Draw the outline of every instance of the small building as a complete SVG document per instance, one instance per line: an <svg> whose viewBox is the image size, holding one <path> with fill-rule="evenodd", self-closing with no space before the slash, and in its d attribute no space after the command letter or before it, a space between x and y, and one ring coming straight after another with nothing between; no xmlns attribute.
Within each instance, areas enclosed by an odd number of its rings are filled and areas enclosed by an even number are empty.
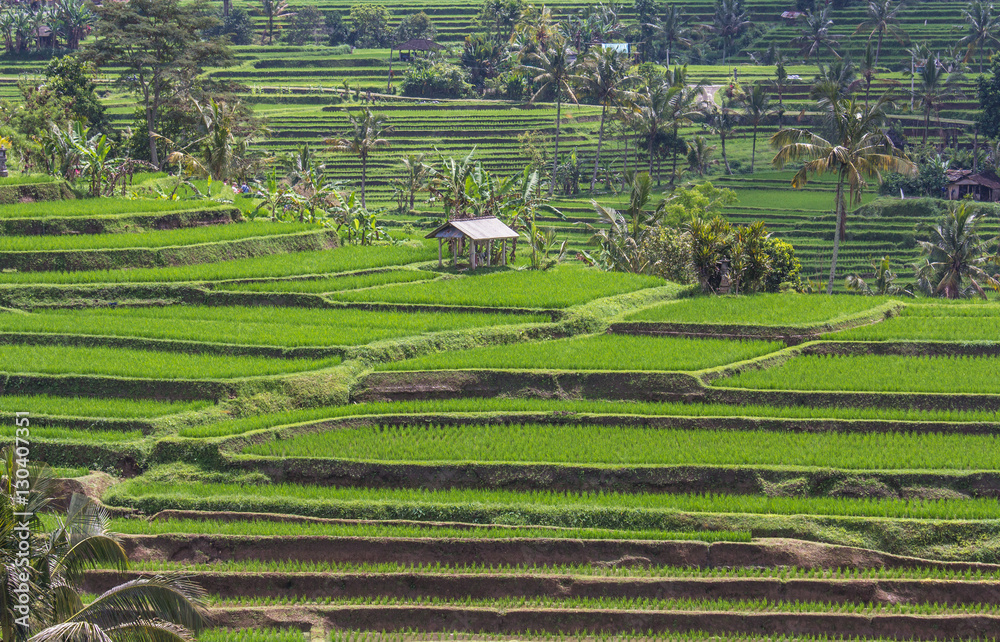
<svg viewBox="0 0 1000 642"><path fill-rule="evenodd" d="M945 174L947 182L945 188L946 198L950 200L960 200L970 195L973 200L985 202L1000 202L1000 179L993 171L975 172L968 170L946 170Z"/></svg>
<svg viewBox="0 0 1000 642"><path fill-rule="evenodd" d="M795 23L797 20L805 15L804 12L791 10L789 11L785 11L781 14L781 18L787 23Z"/></svg>
<svg viewBox="0 0 1000 642"><path fill-rule="evenodd" d="M428 39L415 38L394 46L390 50L390 63L392 56L394 50L399 52L399 61L408 62L412 60L415 52L439 51L445 49L445 47Z"/></svg>
<svg viewBox="0 0 1000 642"><path fill-rule="evenodd" d="M439 267L443 267L443 244L447 240L451 249L453 264L457 261L457 257L466 241L470 241L470 269L476 269L481 245L485 244L486 250L483 257L478 260L487 266L491 266L491 253L489 249L494 241L502 241L501 265L506 265L506 244L508 239L517 239L519 234L495 217L481 217L468 219L452 220L434 230L424 237L430 239L435 238L439 240Z"/></svg>

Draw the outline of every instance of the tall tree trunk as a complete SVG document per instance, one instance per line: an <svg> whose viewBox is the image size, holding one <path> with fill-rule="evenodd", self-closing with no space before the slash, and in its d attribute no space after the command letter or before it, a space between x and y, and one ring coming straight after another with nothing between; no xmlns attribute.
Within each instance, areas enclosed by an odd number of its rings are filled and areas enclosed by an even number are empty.
<svg viewBox="0 0 1000 642"><path fill-rule="evenodd" d="M649 138L648 151L649 173L651 179L654 174L654 166L653 143L655 135L652 131Z"/></svg>
<svg viewBox="0 0 1000 642"><path fill-rule="evenodd" d="M726 139L725 135L720 134L722 153L723 158L726 169L728 175L732 175L732 171L728 159L726 149Z"/></svg>
<svg viewBox="0 0 1000 642"><path fill-rule="evenodd" d="M593 193L594 190L598 174L601 151L607 106L605 103L602 107L601 119L599 129L599 135L596 153L594 169L591 181L590 188Z"/></svg>
<svg viewBox="0 0 1000 642"><path fill-rule="evenodd" d="M667 45L666 58L666 65L669 69L670 65L670 61L672 48L672 41L668 41Z"/></svg>
<svg viewBox="0 0 1000 642"><path fill-rule="evenodd" d="M361 156L362 165L361 188L361 202L362 208L366 208L365 192L366 186L366 178L367 160L365 155Z"/></svg>
<svg viewBox="0 0 1000 642"><path fill-rule="evenodd" d="M629 133L627 129L623 131L624 145L624 151L623 172L628 172L628 161L629 157L628 153L629 149Z"/></svg>
<svg viewBox="0 0 1000 642"><path fill-rule="evenodd" d="M559 157L558 157L561 116L561 98L560 87L557 86L557 105L556 128L555 136L554 155L552 173L550 180L549 192L548 196L551 198L553 196Z"/></svg>
<svg viewBox="0 0 1000 642"><path fill-rule="evenodd" d="M974 133L973 156L973 171L974 173L978 171L978 123L974 127Z"/></svg>
<svg viewBox="0 0 1000 642"><path fill-rule="evenodd" d="M834 242L831 260L830 274L827 289L827 295L832 294L834 283L836 276L836 268L839 249L839 245L841 241L841 227L845 218L844 207L844 197L843 192L844 178L842 173L837 186L835 209L836 215L836 221Z"/></svg>
<svg viewBox="0 0 1000 642"><path fill-rule="evenodd" d="M147 107L146 109L147 131L149 140L150 156L151 163L158 168L161 168L158 157L154 127L153 111L151 107Z"/></svg>
<svg viewBox="0 0 1000 642"><path fill-rule="evenodd" d="M670 184L672 188L675 184L677 176L677 141L679 128L676 122L675 122L673 130L674 138L673 145L672 174Z"/></svg>
<svg viewBox="0 0 1000 642"><path fill-rule="evenodd" d="M223 15L224 17L228 17L230 15L231 1L232 0L223 0Z"/></svg>
<svg viewBox="0 0 1000 642"><path fill-rule="evenodd" d="M755 155L756 145L758 130L758 125L755 121L753 132L752 149L751 170L751 174L753 174L755 170Z"/></svg>
<svg viewBox="0 0 1000 642"><path fill-rule="evenodd" d="M923 146L927 144L929 130L930 114L930 109L925 110L925 124L922 142Z"/></svg>
<svg viewBox="0 0 1000 642"><path fill-rule="evenodd" d="M874 64L877 65L879 59L881 46L883 38L884 33L880 30L877 45Z"/></svg>

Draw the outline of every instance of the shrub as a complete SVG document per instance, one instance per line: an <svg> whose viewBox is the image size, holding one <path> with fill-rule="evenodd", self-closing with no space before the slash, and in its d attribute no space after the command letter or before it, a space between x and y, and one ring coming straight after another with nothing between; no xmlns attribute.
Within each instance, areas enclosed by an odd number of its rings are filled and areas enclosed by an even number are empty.
<svg viewBox="0 0 1000 642"><path fill-rule="evenodd" d="M472 85L468 83L466 73L458 66L444 62L430 63L423 61L417 61L406 70L401 86L403 95L414 97L437 98L461 98L470 97L475 94Z"/></svg>

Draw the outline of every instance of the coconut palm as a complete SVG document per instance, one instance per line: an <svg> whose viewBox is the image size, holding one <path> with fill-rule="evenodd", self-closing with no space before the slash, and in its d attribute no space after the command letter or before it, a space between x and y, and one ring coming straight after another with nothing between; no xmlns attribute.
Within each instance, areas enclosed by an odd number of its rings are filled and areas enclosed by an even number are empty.
<svg viewBox="0 0 1000 642"><path fill-rule="evenodd" d="M287 0L262 0L262 12L266 20L266 31L268 40L268 44L273 44L273 40L275 28L275 22L280 19L294 16L295 14L289 10L289 6Z"/></svg>
<svg viewBox="0 0 1000 642"><path fill-rule="evenodd" d="M749 92L745 92L741 98L740 102L743 108L742 114L746 122L753 127L752 144L751 174L755 167L755 157L758 129L765 119L775 111L770 102L766 87L763 83L755 82Z"/></svg>
<svg viewBox="0 0 1000 642"><path fill-rule="evenodd" d="M193 101L201 121L198 127L199 138L195 140L183 150L171 153L168 157L168 162L181 164L191 174L223 181L229 181L244 177L251 161L251 146L266 130L257 126L244 126L241 122L239 101L227 102L211 98L207 106Z"/></svg>
<svg viewBox="0 0 1000 642"><path fill-rule="evenodd" d="M695 172L702 178L711 164L718 163L711 158L717 146L710 145L704 136L695 136L692 140L687 142L688 150L687 158L690 169Z"/></svg>
<svg viewBox="0 0 1000 642"><path fill-rule="evenodd" d="M850 59L834 60L829 66L818 64L818 73L814 80L814 84L810 91L810 97L819 102L831 103L848 97L854 93L860 85L857 77L856 70Z"/></svg>
<svg viewBox="0 0 1000 642"><path fill-rule="evenodd" d="M796 189L804 187L811 176L833 173L838 177L835 198L836 222L830 274L827 289L828 294L832 293L840 242L846 230L846 207L848 202L857 203L868 180L881 180L883 172L896 172L908 175L916 174L916 167L901 150L895 147L885 132L887 97L883 96L868 108L851 99L842 99L827 105L827 119L834 134L829 141L815 133L800 129L787 129L777 132L771 139L771 144L778 150L772 164L779 169L792 162L806 161L793 177L791 185Z"/></svg>
<svg viewBox="0 0 1000 642"><path fill-rule="evenodd" d="M429 176L429 166L424 162L425 154L420 154L410 154L401 160L401 164L405 172L403 183L408 195L409 210L413 210L415 203L415 193L426 187Z"/></svg>
<svg viewBox="0 0 1000 642"><path fill-rule="evenodd" d="M670 103L679 91L679 87L675 86L663 79L655 79L647 83L637 95L633 122L638 132L646 139L648 159L648 175L652 177L656 158L655 147L670 125Z"/></svg>
<svg viewBox="0 0 1000 642"><path fill-rule="evenodd" d="M621 106L630 92L628 88L638 77L628 74L629 61L624 55L612 49L604 49L591 52L583 64L584 71L580 76L580 89L598 102L602 107L598 139L593 172L589 189L594 190L598 175L606 120L608 112Z"/></svg>
<svg viewBox="0 0 1000 642"><path fill-rule="evenodd" d="M366 207L365 197L367 169L369 155L380 148L390 147L388 140L383 137L393 131L393 126L388 123L388 117L384 114L374 114L366 106L361 113L347 115L352 129L345 138L329 138L324 140L328 151L337 152L345 152L359 157L361 161L361 182L360 195L362 208Z"/></svg>
<svg viewBox="0 0 1000 642"><path fill-rule="evenodd" d="M782 127L782 123L783 115L785 111L784 107L783 98L784 92L787 87L788 79L788 74L784 63L780 60L776 63L775 78L769 82L777 94L778 102L775 112L778 118L777 125L780 130Z"/></svg>
<svg viewBox="0 0 1000 642"><path fill-rule="evenodd" d="M673 131L673 139L675 143L679 140L679 129L681 125L691 124L696 116L703 115L704 111L706 79L691 84L688 79L687 66L674 68L668 75L668 81L674 90L671 94L667 104L667 116ZM677 165L678 147L676 143L673 148L673 156L671 185L675 184L677 175Z"/></svg>
<svg viewBox="0 0 1000 642"><path fill-rule="evenodd" d="M627 209L619 210L603 206L594 201L591 202L602 224L598 229L588 225L588 229L595 230L592 241L600 247L600 255L596 262L605 269L625 272L642 273L647 272L650 267L648 259L641 251L642 243L664 215L666 203L662 198L652 210L646 209L652 198L652 180L648 174L630 174L627 179L631 188Z"/></svg>
<svg viewBox="0 0 1000 642"><path fill-rule="evenodd" d="M930 121L932 113L937 114L940 119L940 111L947 102L962 95L958 83L962 76L957 73L949 73L937 63L936 55L929 59L916 76L916 85L913 96L919 103L924 115L924 129L922 143L926 145L928 137Z"/></svg>
<svg viewBox="0 0 1000 642"><path fill-rule="evenodd" d="M869 32L868 39L869 44L877 34L877 41L874 58L874 62L877 66L884 37L887 33L901 44L905 45L909 41L906 33L899 25L898 15L904 6L903 2L896 3L892 0L870 0L868 4L868 12L866 20L860 23L854 35L867 31Z"/></svg>
<svg viewBox="0 0 1000 642"><path fill-rule="evenodd" d="M984 60L987 48L1000 46L1000 38L997 34L1000 30L1000 18L995 14L992 3L985 3L980 0L973 0L961 12L962 18L967 24L967 34L957 43L967 48L965 60L970 62L978 51L979 73L982 74L984 70Z"/></svg>
<svg viewBox="0 0 1000 642"><path fill-rule="evenodd" d="M739 115L733 107L732 100L723 96L720 105L713 101L705 104L706 123L710 130L720 138L721 152L727 174L732 175L732 170L728 161L726 142L732 135L739 122Z"/></svg>
<svg viewBox="0 0 1000 642"><path fill-rule="evenodd" d="M527 56L534 64L523 67L533 74L533 81L540 87L531 98L531 103L548 94L554 94L557 108L556 116L552 176L549 182L549 197L553 195L556 172L559 160L559 144L561 117L561 104L564 92L574 103L578 102L572 85L580 79L574 73L574 54L565 38L558 34L553 34L548 39L546 47Z"/></svg>
<svg viewBox="0 0 1000 642"><path fill-rule="evenodd" d="M52 476L45 465L29 465L26 479L17 474L20 468L11 450L0 451L0 557L3 563L0 579L0 625L4 642L19 642L30 638L34 642L73 642L85 640L99 642L181 642L192 638L186 629L199 630L204 622L204 592L182 577L174 576L135 580L112 589L84 607L77 591L86 570L96 567L127 571L127 559L120 543L108 530L109 517L104 509L85 497L74 495L65 516L54 515L48 525L39 516L51 509ZM27 522L31 555L26 564L21 561L19 522ZM24 604L13 589L23 583L28 584L29 603ZM28 481L28 493L20 496L18 482ZM19 576L26 568L30 577L26 583ZM22 616L27 618L27 627L16 620Z"/></svg>
<svg viewBox="0 0 1000 642"><path fill-rule="evenodd" d="M671 57L675 45L690 47L692 43L692 28L688 26L686 16L681 8L671 5L666 5L660 24L656 28L666 44L666 52L665 63L668 68L671 63Z"/></svg>
<svg viewBox="0 0 1000 642"><path fill-rule="evenodd" d="M822 50L828 50L839 60L840 56L835 49L835 45L839 43L839 38L831 34L830 30L834 23L829 17L829 9L827 5L821 12L807 11L805 19L805 25L800 35L792 40L792 44L799 46L799 53L807 60L814 55L818 58Z"/></svg>
<svg viewBox="0 0 1000 642"><path fill-rule="evenodd" d="M997 244L997 237L986 240L980 238L979 229L984 214L964 202L950 208L945 218L937 224L924 226L930 237L929 241L918 240L923 254L923 261L917 265L917 284L926 294L954 299L973 293L985 299L984 285L995 290L1000 289L1000 282L983 268L995 262L988 248Z"/></svg>
<svg viewBox="0 0 1000 642"><path fill-rule="evenodd" d="M723 47L723 53L722 62L725 63L736 40L748 30L752 24L750 17L741 0L716 0L712 23L704 26L711 32L721 39Z"/></svg>

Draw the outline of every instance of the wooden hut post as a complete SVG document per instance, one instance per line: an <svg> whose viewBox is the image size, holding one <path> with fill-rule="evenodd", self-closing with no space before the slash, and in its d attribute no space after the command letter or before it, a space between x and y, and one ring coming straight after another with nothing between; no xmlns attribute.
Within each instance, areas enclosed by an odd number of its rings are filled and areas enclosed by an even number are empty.
<svg viewBox="0 0 1000 642"><path fill-rule="evenodd" d="M470 264L471 270L476 270L476 245L477 245L475 240L471 240L470 251Z"/></svg>
<svg viewBox="0 0 1000 642"><path fill-rule="evenodd" d="M439 268L443 268L443 239L439 238Z"/></svg>
<svg viewBox="0 0 1000 642"><path fill-rule="evenodd" d="M507 265L507 261L506 244L507 240L503 238L502 243L502 252L501 265L505 266Z"/></svg>
<svg viewBox="0 0 1000 642"><path fill-rule="evenodd" d="M486 266L489 267L491 266L492 242L492 240L486 240Z"/></svg>

